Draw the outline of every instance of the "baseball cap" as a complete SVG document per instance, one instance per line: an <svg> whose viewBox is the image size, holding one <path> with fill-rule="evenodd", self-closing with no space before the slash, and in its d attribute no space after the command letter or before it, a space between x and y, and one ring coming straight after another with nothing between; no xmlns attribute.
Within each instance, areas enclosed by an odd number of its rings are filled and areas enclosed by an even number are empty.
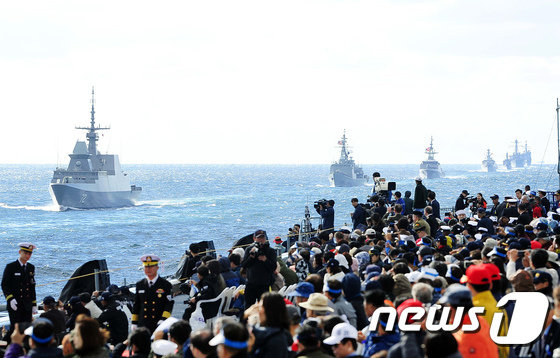
<svg viewBox="0 0 560 358"><path fill-rule="evenodd" d="M489 197L492 199L499 199L499 196L497 194L495 194Z"/></svg>
<svg viewBox="0 0 560 358"><path fill-rule="evenodd" d="M462 190L462 193L466 195L469 195L469 192L466 190Z"/></svg>
<svg viewBox="0 0 560 358"><path fill-rule="evenodd" d="M299 282L292 296L308 298L313 292L314 294L314 287L311 283L307 282Z"/></svg>
<svg viewBox="0 0 560 358"><path fill-rule="evenodd" d="M469 289L463 285L457 284L453 284L448 287L443 295L438 302L443 303L447 303L454 307L467 306L472 305L472 295Z"/></svg>
<svg viewBox="0 0 560 358"><path fill-rule="evenodd" d="M402 313L406 308L413 307L423 307L423 303L418 300L414 299L407 299L397 307L397 312L399 316L400 317ZM406 321L408 324L413 323L412 316L408 316Z"/></svg>
<svg viewBox="0 0 560 358"><path fill-rule="evenodd" d="M349 338L357 340L358 334L357 329L348 323L344 322L336 325L333 329L330 337L326 338L323 342L328 345L332 345L339 344L344 338Z"/></svg>
<svg viewBox="0 0 560 358"><path fill-rule="evenodd" d="M153 352L157 355L162 356L171 354L175 353L176 350L178 346L177 344L168 340L160 339L155 341L151 344L151 348Z"/></svg>
<svg viewBox="0 0 560 358"><path fill-rule="evenodd" d="M277 236L276 238L275 236L274 243L279 244L281 244L283 242L281 238L282 237Z"/></svg>
<svg viewBox="0 0 560 358"><path fill-rule="evenodd" d="M498 267L495 264L491 263L485 263L487 264L483 264L490 273L491 279L493 281L500 280L501 278L500 271Z"/></svg>
<svg viewBox="0 0 560 358"><path fill-rule="evenodd" d="M231 348L238 349L244 349L248 347L248 342L246 341L235 341L231 340L226 337L225 336L223 329L219 332L219 334L215 336L209 341L209 345L212 346L218 346L219 344L223 344Z"/></svg>
<svg viewBox="0 0 560 358"><path fill-rule="evenodd" d="M43 305L52 305L56 303L56 299L55 301L54 297L50 296L46 296L43 300Z"/></svg>
<svg viewBox="0 0 560 358"><path fill-rule="evenodd" d="M371 228L370 228L366 230L365 233L366 236L372 236L376 234L375 230Z"/></svg>
<svg viewBox="0 0 560 358"><path fill-rule="evenodd" d="M43 344L49 343L53 339L54 335L54 326L51 320L47 318L41 317L34 320L32 326L28 327L24 332L24 334L29 336L36 342Z"/></svg>
<svg viewBox="0 0 560 358"><path fill-rule="evenodd" d="M482 284L487 284L491 282L491 276L490 272L486 267L486 265L480 265L472 265L467 268L465 275L461 280L461 283Z"/></svg>
<svg viewBox="0 0 560 358"><path fill-rule="evenodd" d="M547 272L541 271L537 271L534 273L533 282L535 284L537 284L547 282L550 284L548 285L552 285L552 276Z"/></svg>
<svg viewBox="0 0 560 358"><path fill-rule="evenodd" d="M267 235L265 230L259 229L260 230L256 230L253 236L255 237L253 238L260 238L262 237L267 238Z"/></svg>

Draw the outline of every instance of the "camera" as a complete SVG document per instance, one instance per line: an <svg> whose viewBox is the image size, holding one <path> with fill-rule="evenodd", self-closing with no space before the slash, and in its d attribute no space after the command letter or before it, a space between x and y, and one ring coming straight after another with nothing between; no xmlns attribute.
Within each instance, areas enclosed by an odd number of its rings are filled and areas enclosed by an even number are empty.
<svg viewBox="0 0 560 358"><path fill-rule="evenodd" d="M262 243L263 244L255 242L254 245L253 243L249 252L249 255L254 258L260 256L266 255L265 248L269 245L268 242Z"/></svg>
<svg viewBox="0 0 560 358"><path fill-rule="evenodd" d="M323 208L326 207L328 201L325 199L320 199L322 200L315 201L314 204L314 208L317 210L319 210L322 205Z"/></svg>
<svg viewBox="0 0 560 358"><path fill-rule="evenodd" d="M467 203L475 203L476 201L476 197L472 196L467 196L465 199Z"/></svg>

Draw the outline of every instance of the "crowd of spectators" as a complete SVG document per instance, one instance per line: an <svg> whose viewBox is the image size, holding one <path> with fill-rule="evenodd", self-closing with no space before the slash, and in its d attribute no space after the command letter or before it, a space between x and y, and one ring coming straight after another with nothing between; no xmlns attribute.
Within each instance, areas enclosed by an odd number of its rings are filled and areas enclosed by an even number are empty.
<svg viewBox="0 0 560 358"><path fill-rule="evenodd" d="M107 291L73 297L65 306L48 296L43 301L44 313L28 329L15 329L5 357L179 357L262 358L431 357L550 357L560 353L560 304L559 272L560 234L559 192L549 201L545 191L534 192L528 189L500 199L498 195L491 195L492 204L487 203L482 193L472 198L467 190L461 193L453 210L442 214L434 191L416 190L422 197L411 199L409 191L404 198L396 192L395 200L386 204L384 214L363 207L364 218L356 227L328 228L307 240L286 246L280 237L270 242L264 230L256 231L251 246L233 248L228 255L217 259L196 251L189 266L193 278L184 283L182 291L191 293L190 303L182 318L163 328L152 332L144 326L130 330L128 317L133 297L125 288L110 287ZM550 309L541 336L532 343L521 345L497 345L490 337L490 328L495 312L504 313L499 333L506 336L515 303L497 309L497 301L509 292L539 292L547 297ZM188 321L198 301L216 297L224 288L245 285L245 291L238 296L233 310L202 329L192 331ZM435 304L449 308L448 322L461 321L454 332L434 331L427 329L427 313L420 317L406 316L401 320L419 327L413 331L400 331L385 309L394 308L400 318L406 308L416 307L426 311ZM484 313L477 316L479 329L474 331L463 330L474 318L467 314L470 307L484 307ZM283 287L296 284L296 289L288 294L279 293ZM363 205L352 199L353 207Z"/></svg>

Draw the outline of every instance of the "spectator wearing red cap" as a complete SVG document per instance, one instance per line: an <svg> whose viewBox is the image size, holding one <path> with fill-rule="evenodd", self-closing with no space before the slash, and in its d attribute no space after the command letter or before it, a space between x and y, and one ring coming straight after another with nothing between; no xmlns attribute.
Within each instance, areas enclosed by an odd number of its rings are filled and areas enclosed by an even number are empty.
<svg viewBox="0 0 560 358"><path fill-rule="evenodd" d="M426 317L426 314L421 321L413 321L412 318L415 314L409 314L406 320L407 324L421 325L423 327L417 332L401 332L401 337L400 341L389 349L387 357L391 358L398 357L421 357L424 355L422 345L426 336L425 327L423 323ZM415 307L423 308L423 303L415 299L407 299L397 307L397 311L400 321L400 317L406 308Z"/></svg>
<svg viewBox="0 0 560 358"><path fill-rule="evenodd" d="M473 305L479 307L484 307L485 309L483 317L489 326L491 323L495 312L503 312L503 320L500 329L499 334L504 337L507 333L508 321L506 312L502 309L498 309L496 306L497 302L491 292L492 282L491 271L488 266L489 265L470 265L466 271L466 280L462 278L461 282L466 283L473 296ZM509 348L506 346L499 346L500 357L504 358L508 356L509 352Z"/></svg>

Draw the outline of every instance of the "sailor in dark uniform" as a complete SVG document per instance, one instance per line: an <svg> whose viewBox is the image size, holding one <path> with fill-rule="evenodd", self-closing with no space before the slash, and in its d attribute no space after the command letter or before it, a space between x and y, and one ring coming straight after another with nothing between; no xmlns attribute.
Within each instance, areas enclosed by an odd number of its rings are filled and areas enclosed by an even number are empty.
<svg viewBox="0 0 560 358"><path fill-rule="evenodd" d="M170 317L174 302L172 299L171 292L172 287L171 283L157 274L159 267L158 265L160 260L156 255L144 255L141 259L146 277L136 283L136 289L135 300L132 311L132 328L139 327L146 327L152 332L156 329L159 323Z"/></svg>
<svg viewBox="0 0 560 358"><path fill-rule="evenodd" d="M28 263L33 251L36 247L34 244L25 242L18 245L20 249L19 252L20 257L17 260L6 265L3 275L1 283L2 290L7 302L7 306L10 320L10 331L6 337L9 337L15 324L21 322L31 322L33 314L37 313L37 308L35 286L35 268L33 264Z"/></svg>

